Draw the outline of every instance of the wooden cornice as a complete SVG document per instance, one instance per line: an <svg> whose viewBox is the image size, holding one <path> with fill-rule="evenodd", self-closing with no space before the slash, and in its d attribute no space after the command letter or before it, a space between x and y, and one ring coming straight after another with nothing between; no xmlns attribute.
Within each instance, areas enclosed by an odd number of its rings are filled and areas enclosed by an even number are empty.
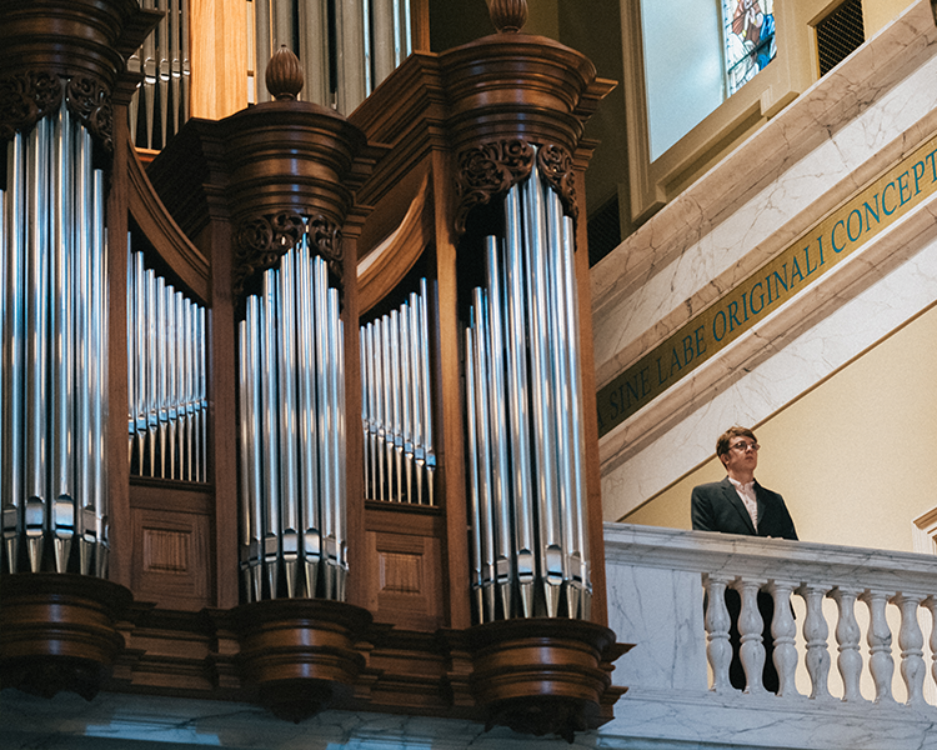
<svg viewBox="0 0 937 750"><path fill-rule="evenodd" d="M432 192L429 174L424 171L416 194L399 223L371 252L375 255L369 259L366 267L358 274L359 314L364 315L376 304L392 291L416 262L423 250L432 240Z"/></svg>
<svg viewBox="0 0 937 750"><path fill-rule="evenodd" d="M0 0L0 112L0 140L11 138L16 131L26 132L39 120L57 111L63 99L69 109L109 151L113 148L113 110L112 93L124 68L125 57L138 47L163 14L152 10L142 10L136 0Z"/></svg>
<svg viewBox="0 0 937 750"><path fill-rule="evenodd" d="M210 270L208 260L183 231L170 214L157 194L136 154L132 144L127 140L124 145L128 152L128 210L136 223L157 252L194 294L204 301L209 299Z"/></svg>

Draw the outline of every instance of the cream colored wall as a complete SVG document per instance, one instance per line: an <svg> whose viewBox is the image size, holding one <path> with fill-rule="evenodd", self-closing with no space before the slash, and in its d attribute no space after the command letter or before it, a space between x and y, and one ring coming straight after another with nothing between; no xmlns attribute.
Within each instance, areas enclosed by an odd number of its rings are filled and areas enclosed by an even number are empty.
<svg viewBox="0 0 937 750"><path fill-rule="evenodd" d="M756 428L757 439L763 446L756 475L761 483L783 494L802 540L836 544L912 551L912 521L937 504L937 307L932 307ZM627 522L689 529L689 498L693 485L721 479L725 473L714 457L621 520Z"/></svg>
<svg viewBox="0 0 937 750"><path fill-rule="evenodd" d="M863 21L866 39L871 37L911 4L914 0L863 0Z"/></svg>

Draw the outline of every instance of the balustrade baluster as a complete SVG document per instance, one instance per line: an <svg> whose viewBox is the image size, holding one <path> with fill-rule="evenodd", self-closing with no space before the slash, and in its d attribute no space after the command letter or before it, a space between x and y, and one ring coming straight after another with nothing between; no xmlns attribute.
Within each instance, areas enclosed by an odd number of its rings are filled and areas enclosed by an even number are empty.
<svg viewBox="0 0 937 750"><path fill-rule="evenodd" d="M836 602L839 614L835 634L838 646L837 666L843 681L844 687L843 701L862 701L859 684L862 667L862 659L859 649L861 633L855 614L855 603L862 590L845 587L836 587L827 595Z"/></svg>
<svg viewBox="0 0 937 750"><path fill-rule="evenodd" d="M766 656L763 640L764 621L759 611L757 599L759 590L767 581L759 579L739 578L732 585L739 592L741 599L741 609L738 622L741 643L739 656L746 676L746 693L757 695L764 694L763 673Z"/></svg>
<svg viewBox="0 0 937 750"><path fill-rule="evenodd" d="M890 703L894 701L891 689L891 683L894 670L894 661L891 654L892 635L885 616L885 607L889 594L883 591L866 590L859 598L867 604L870 615L870 623L867 636L867 641L870 648L870 656L869 665L876 691L874 703Z"/></svg>
<svg viewBox="0 0 937 750"><path fill-rule="evenodd" d="M796 667L798 658L795 644L796 636L796 627L790 602L792 593L795 586L794 582L775 580L770 583L769 588L774 600L774 612L771 628L774 645L773 660L778 676L779 684L777 696L799 696L795 684Z"/></svg>
<svg viewBox="0 0 937 750"><path fill-rule="evenodd" d="M730 618L725 602L725 591L732 579L726 576L704 575L704 584L707 596L707 604L705 614L705 626L707 634L707 656L713 675L712 692L725 693L734 691L729 680L729 668L732 656L732 648L729 642Z"/></svg>
<svg viewBox="0 0 937 750"><path fill-rule="evenodd" d="M830 667L830 659L827 642L829 629L822 611L822 601L830 587L822 584L804 584L796 590L805 599L807 611L803 628L807 651L805 661L812 684L811 699L822 699L831 697L828 687L828 678Z"/></svg>
<svg viewBox="0 0 937 750"><path fill-rule="evenodd" d="M931 616L932 626L929 642L932 663L930 669L933 682L929 684L927 696L933 699L935 685L937 685L937 597L933 596L928 596L922 603L930 612Z"/></svg>
<svg viewBox="0 0 937 750"><path fill-rule="evenodd" d="M917 617L917 610L925 596L899 592L890 600L901 609L901 622L898 639L901 652L901 661L900 670L908 692L907 705L918 707L924 705L923 686L926 669L923 657L923 635Z"/></svg>

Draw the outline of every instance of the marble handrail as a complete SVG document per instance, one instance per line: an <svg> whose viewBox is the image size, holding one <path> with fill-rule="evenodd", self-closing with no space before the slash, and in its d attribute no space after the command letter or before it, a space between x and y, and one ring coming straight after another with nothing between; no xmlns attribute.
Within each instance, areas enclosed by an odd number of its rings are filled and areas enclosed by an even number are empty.
<svg viewBox="0 0 937 750"><path fill-rule="evenodd" d="M762 616L756 601L761 590L775 600L771 628L780 699L799 699L805 694L818 702L835 698L854 703L896 704L892 688L897 660L908 706L926 707L925 682L937 685L937 556L622 524L605 524L610 623L620 639L636 643L633 687L706 690L727 696L739 692L730 685L729 615L723 594L728 587L738 590L741 600L738 628L741 637L740 658L747 676L760 674L766 657ZM925 634L918 620L923 609L932 626L927 646L930 671L925 662ZM805 668L810 691L798 691L796 677L799 664ZM747 680L746 695L766 695L760 681ZM830 686L833 655L841 681L832 696ZM802 613L795 621L791 602L799 598ZM708 595L706 612L701 605L700 581ZM822 608L826 598L835 602L835 612Z"/></svg>

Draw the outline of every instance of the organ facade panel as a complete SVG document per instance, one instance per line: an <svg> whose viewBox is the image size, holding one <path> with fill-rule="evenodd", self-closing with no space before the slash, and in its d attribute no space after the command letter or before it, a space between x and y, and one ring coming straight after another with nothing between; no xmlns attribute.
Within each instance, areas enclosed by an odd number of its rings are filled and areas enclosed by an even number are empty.
<svg viewBox="0 0 937 750"><path fill-rule="evenodd" d="M610 686L610 664L625 649L606 626L588 304L581 301L586 266L581 184L591 148L581 127L610 87L583 56L550 40L523 34L524 2L496 7L498 33L445 53L413 52L407 33L421 25L402 4L393 18L374 6L397 57L378 39L381 85L364 75L364 102L347 118L328 105L296 98L316 66L282 48L264 65L270 98L221 120L187 119L186 2L144 11L131 2L78 3L110 24L89 72L47 48L27 63L1 55L24 104L22 117L6 118L2 240L2 499L4 604L0 659L3 678L33 691L139 689L256 701L283 718L299 720L331 705L467 716L532 732L566 735L606 720L621 689ZM98 642L61 647L42 629L22 646L22 622L34 592L66 631L93 610ZM42 15L62 11L53 1L30 13L7 1L0 49L34 23L52 40L61 32ZM144 119L149 132L171 136L145 169L134 150ZM39 663L66 676L42 687L28 669ZM350 36L355 19L343 18L339 33ZM168 44L166 71L154 65Z"/></svg>

